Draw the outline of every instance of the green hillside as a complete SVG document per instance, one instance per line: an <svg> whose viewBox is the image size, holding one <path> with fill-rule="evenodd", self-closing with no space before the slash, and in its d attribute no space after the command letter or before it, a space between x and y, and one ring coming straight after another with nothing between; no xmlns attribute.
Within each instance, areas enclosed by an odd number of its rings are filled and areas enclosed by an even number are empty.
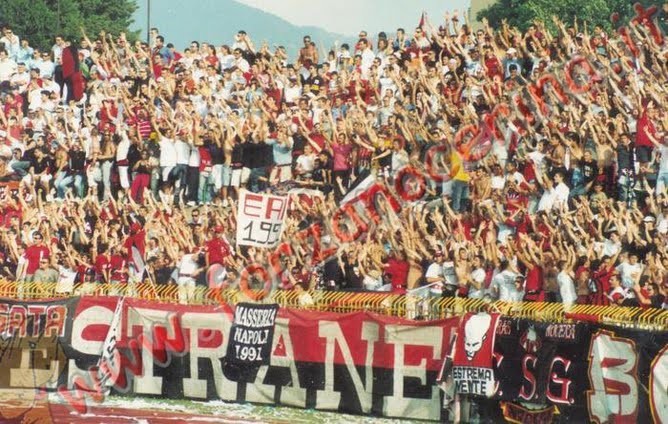
<svg viewBox="0 0 668 424"><path fill-rule="evenodd" d="M194 39L219 45L225 43L232 43L234 34L239 30L245 29L258 47L266 39L270 45L285 45L293 59L296 51L301 46L302 37L308 33L320 49L328 49L338 43L355 41L348 37L327 32L320 28L296 26L275 15L229 0L200 0L189 2L178 0L151 0L151 27L158 27L167 42L172 42L179 49L184 48ZM137 0L139 8L134 16L134 29L141 29L144 37L147 25L147 0Z"/></svg>

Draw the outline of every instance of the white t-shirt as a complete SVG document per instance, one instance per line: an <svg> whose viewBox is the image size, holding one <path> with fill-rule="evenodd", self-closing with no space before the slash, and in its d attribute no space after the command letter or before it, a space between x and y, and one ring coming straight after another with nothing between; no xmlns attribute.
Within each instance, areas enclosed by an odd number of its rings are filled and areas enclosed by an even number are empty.
<svg viewBox="0 0 668 424"><path fill-rule="evenodd" d="M177 163L177 153L175 143L170 139L164 137L159 141L160 149L160 155L159 162L161 167L174 167Z"/></svg>
<svg viewBox="0 0 668 424"><path fill-rule="evenodd" d="M391 90L394 95L395 91L396 93L397 87L394 81L388 76L384 76L380 78L379 79L380 89L380 93L384 96L387 90Z"/></svg>
<svg viewBox="0 0 668 424"><path fill-rule="evenodd" d="M365 275L363 281L363 285L366 290L376 291L380 289L382 286L382 281L379 280L372 277L368 275Z"/></svg>
<svg viewBox="0 0 668 424"><path fill-rule="evenodd" d="M236 66L241 72L246 73L250 71L250 66L248 62L242 57L241 57L235 61L234 66Z"/></svg>
<svg viewBox="0 0 668 424"><path fill-rule="evenodd" d="M408 155L405 150L400 150L400 151L392 153L392 170L396 171L401 168L405 166L409 163L409 159Z"/></svg>
<svg viewBox="0 0 668 424"><path fill-rule="evenodd" d="M131 144L129 139L126 134L122 134L121 139L117 147L116 154L116 160L117 162L122 161L127 159L127 157L130 145Z"/></svg>
<svg viewBox="0 0 668 424"><path fill-rule="evenodd" d="M564 305L570 305L574 304L577 299L577 296L573 279L565 271L561 271L557 276L557 282L559 286L560 294L562 301Z"/></svg>
<svg viewBox="0 0 668 424"><path fill-rule="evenodd" d="M5 81L9 81L12 75L16 72L17 64L12 60L8 58L0 62L0 82Z"/></svg>
<svg viewBox="0 0 668 424"><path fill-rule="evenodd" d="M510 178L514 179L516 184L519 185L526 181L523 175L523 174L518 171L515 171Z"/></svg>
<svg viewBox="0 0 668 424"><path fill-rule="evenodd" d="M7 51L10 58L16 58L17 55L21 46L20 39L15 33L11 39L7 36L3 36L0 40L0 44L3 44L6 51Z"/></svg>
<svg viewBox="0 0 668 424"><path fill-rule="evenodd" d="M478 299L483 298L485 293L484 282L486 275L485 269L479 268L474 270L471 274L471 279L473 279L476 283L480 284L480 289L476 289L472 287L470 288L468 296L470 298L474 298Z"/></svg>
<svg viewBox="0 0 668 424"><path fill-rule="evenodd" d="M659 214L656 225L657 231L662 234L666 234L668 231L668 215Z"/></svg>
<svg viewBox="0 0 668 424"><path fill-rule="evenodd" d="M431 263L433 264L430 264L425 274L425 278L429 279L430 278L435 278L444 277L443 271L443 267L441 264L435 263Z"/></svg>
<svg viewBox="0 0 668 424"><path fill-rule="evenodd" d="M190 152L190 154L188 162L188 166L191 167L199 167L201 162L201 158L200 156L199 149L195 147L193 147Z"/></svg>
<svg viewBox="0 0 668 424"><path fill-rule="evenodd" d="M235 58L232 54L228 54L224 55L220 54L217 56L221 66L221 69L224 70L230 68L234 65Z"/></svg>
<svg viewBox="0 0 668 424"><path fill-rule="evenodd" d="M24 254L19 257L17 261L17 274L16 276L19 281L23 279L25 276L26 269L27 265L27 258L24 252Z"/></svg>
<svg viewBox="0 0 668 424"><path fill-rule="evenodd" d="M294 103L300 98L301 94L301 87L295 84L295 85L291 86L289 85L284 89L284 93L285 101L288 103Z"/></svg>
<svg viewBox="0 0 668 424"><path fill-rule="evenodd" d="M517 274L509 270L504 270L493 277L491 285L498 293L498 300L510 302L516 301L519 293L516 288L515 281Z"/></svg>
<svg viewBox="0 0 668 424"><path fill-rule="evenodd" d="M542 195L538 205L538 211L548 211L548 212L552 209L555 204L556 198L556 192L553 188L549 189L546 188Z"/></svg>
<svg viewBox="0 0 668 424"><path fill-rule="evenodd" d="M668 173L668 145L664 144L657 149L660 154L659 171L659 173Z"/></svg>
<svg viewBox="0 0 668 424"><path fill-rule="evenodd" d="M21 93L25 92L27 86L30 82L31 78L29 72L25 71L21 73L16 73L11 77L10 82L13 85L19 86Z"/></svg>
<svg viewBox="0 0 668 424"><path fill-rule="evenodd" d="M308 173L312 172L315 166L315 155L309 155L303 154L298 157L296 161L296 165L300 167L303 171Z"/></svg>
<svg viewBox="0 0 668 424"><path fill-rule="evenodd" d="M43 83L42 90L49 91L52 93L58 93L60 92L60 88L58 84L55 81L51 80L50 81L46 80L48 81L43 81Z"/></svg>
<svg viewBox="0 0 668 424"><path fill-rule="evenodd" d="M360 66L364 75L365 75L373 64L373 62L375 58L375 56L372 50L367 48L363 51L361 53L362 60Z"/></svg>
<svg viewBox="0 0 668 424"><path fill-rule="evenodd" d="M77 271L63 266L59 265L58 269L59 273L59 279L57 284L56 293L68 293L72 291L77 275Z"/></svg>
<svg viewBox="0 0 668 424"><path fill-rule="evenodd" d="M29 110L33 111L37 110L38 107L41 107L42 102L41 99L41 89L34 89L28 93Z"/></svg>
<svg viewBox="0 0 668 424"><path fill-rule="evenodd" d="M434 278L444 278L444 270L443 265L436 263L432 263L428 268L425 274L425 279ZM438 295L442 293L441 285L436 285L430 288L430 292ZM434 284L434 282L428 282L428 284Z"/></svg>
<svg viewBox="0 0 668 424"><path fill-rule="evenodd" d="M191 147L188 143L181 140L177 140L174 142L174 146L176 153L176 163L178 164L187 165L189 161Z"/></svg>
<svg viewBox="0 0 668 424"><path fill-rule="evenodd" d="M510 138L510 131L506 135L506 140L504 143L496 142L492 143L492 154L497 158L499 162L503 165L505 164L508 158L508 150L507 146Z"/></svg>
<svg viewBox="0 0 668 424"><path fill-rule="evenodd" d="M606 238L603 242L599 242L595 243L595 247L598 252L602 255L611 257L618 253L621 249L621 242L614 242Z"/></svg>
<svg viewBox="0 0 668 424"><path fill-rule="evenodd" d="M51 50L53 54L53 60L56 62L58 62L62 55L63 49L64 48L58 45L59 44L54 44Z"/></svg>
<svg viewBox="0 0 668 424"><path fill-rule="evenodd" d="M536 169L542 169L543 167L544 159L546 155L545 154L538 151L533 151L527 155L532 161L533 162Z"/></svg>
<svg viewBox="0 0 668 424"><path fill-rule="evenodd" d="M620 277L623 287L628 288L632 288L634 284L634 274L639 274L642 272L643 268L642 264L638 263L633 265L627 262L621 262L616 268L617 271L620 272Z"/></svg>
<svg viewBox="0 0 668 424"><path fill-rule="evenodd" d="M562 207L567 209L567 204L570 191L567 185L562 182L557 185L554 190L554 194L555 198L554 199L553 208L561 209Z"/></svg>
<svg viewBox="0 0 668 424"><path fill-rule="evenodd" d="M55 70L55 63L50 60L45 61L43 60L35 62L34 67L38 68L40 72L40 77L45 78L43 77L52 78Z"/></svg>
<svg viewBox="0 0 668 424"><path fill-rule="evenodd" d="M491 177L491 188L494 189L502 190L504 187L506 182L505 177L506 176L501 176L495 175Z"/></svg>
<svg viewBox="0 0 668 424"><path fill-rule="evenodd" d="M179 277L192 277L194 273L198 270L199 267L197 261L197 256L193 254L185 254L181 259L177 267L178 269Z"/></svg>

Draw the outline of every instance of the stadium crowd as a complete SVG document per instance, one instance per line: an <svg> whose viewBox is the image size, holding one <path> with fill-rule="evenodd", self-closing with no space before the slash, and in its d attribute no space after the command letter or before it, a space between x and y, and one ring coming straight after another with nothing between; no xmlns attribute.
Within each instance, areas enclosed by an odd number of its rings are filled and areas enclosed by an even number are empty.
<svg viewBox="0 0 668 424"><path fill-rule="evenodd" d="M417 28L372 36L361 30L358 41L322 52L308 35L292 60L284 47L257 46L245 31L238 31L232 43L219 46L196 41L180 52L153 28L150 44L100 32L92 41L85 33L76 41L56 35L51 49L39 49L5 23L0 40L0 214L0 272L6 280L127 284L147 278L157 284L206 285L213 266L225 285L237 283L241 269L252 263L269 264L268 250L235 246L238 191L295 193L282 238L294 246L277 278L279 289L390 290L424 295L665 308L668 291L668 127L668 50L659 30L646 21L631 24L624 35L553 21L553 31L537 20L525 33L505 25L472 31L468 21L449 13L438 28L424 19ZM381 216L360 239L343 243L330 258L322 258L296 235L316 222L326 228L350 192L369 179L392 187L400 170L409 166L428 176L423 199L403 202L398 211L380 197Z"/></svg>

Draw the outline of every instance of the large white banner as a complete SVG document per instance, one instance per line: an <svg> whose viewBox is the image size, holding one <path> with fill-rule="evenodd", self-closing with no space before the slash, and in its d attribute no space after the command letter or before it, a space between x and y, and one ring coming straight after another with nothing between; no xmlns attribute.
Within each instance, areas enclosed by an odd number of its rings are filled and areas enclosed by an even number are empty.
<svg viewBox="0 0 668 424"><path fill-rule="evenodd" d="M287 196L278 196L265 194L253 193L243 190L241 190L238 205L236 242L238 246L249 246L269 248L274 247L278 244L283 230L283 226L288 207L289 200Z"/></svg>

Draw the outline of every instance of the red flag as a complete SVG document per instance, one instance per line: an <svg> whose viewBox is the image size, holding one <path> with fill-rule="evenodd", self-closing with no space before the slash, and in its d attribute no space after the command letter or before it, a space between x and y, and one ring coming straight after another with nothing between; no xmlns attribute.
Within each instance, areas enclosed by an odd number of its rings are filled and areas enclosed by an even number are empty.
<svg viewBox="0 0 668 424"><path fill-rule="evenodd" d="M495 383L493 367L493 357L496 329L500 314L478 313L468 313L462 317L455 342L452 364L452 375L455 385L455 392L459 393L486 396L493 396L495 389Z"/></svg>
<svg viewBox="0 0 668 424"><path fill-rule="evenodd" d="M423 11L421 15L421 17L418 26L419 28L424 29L423 26L425 25L426 21L426 13Z"/></svg>

